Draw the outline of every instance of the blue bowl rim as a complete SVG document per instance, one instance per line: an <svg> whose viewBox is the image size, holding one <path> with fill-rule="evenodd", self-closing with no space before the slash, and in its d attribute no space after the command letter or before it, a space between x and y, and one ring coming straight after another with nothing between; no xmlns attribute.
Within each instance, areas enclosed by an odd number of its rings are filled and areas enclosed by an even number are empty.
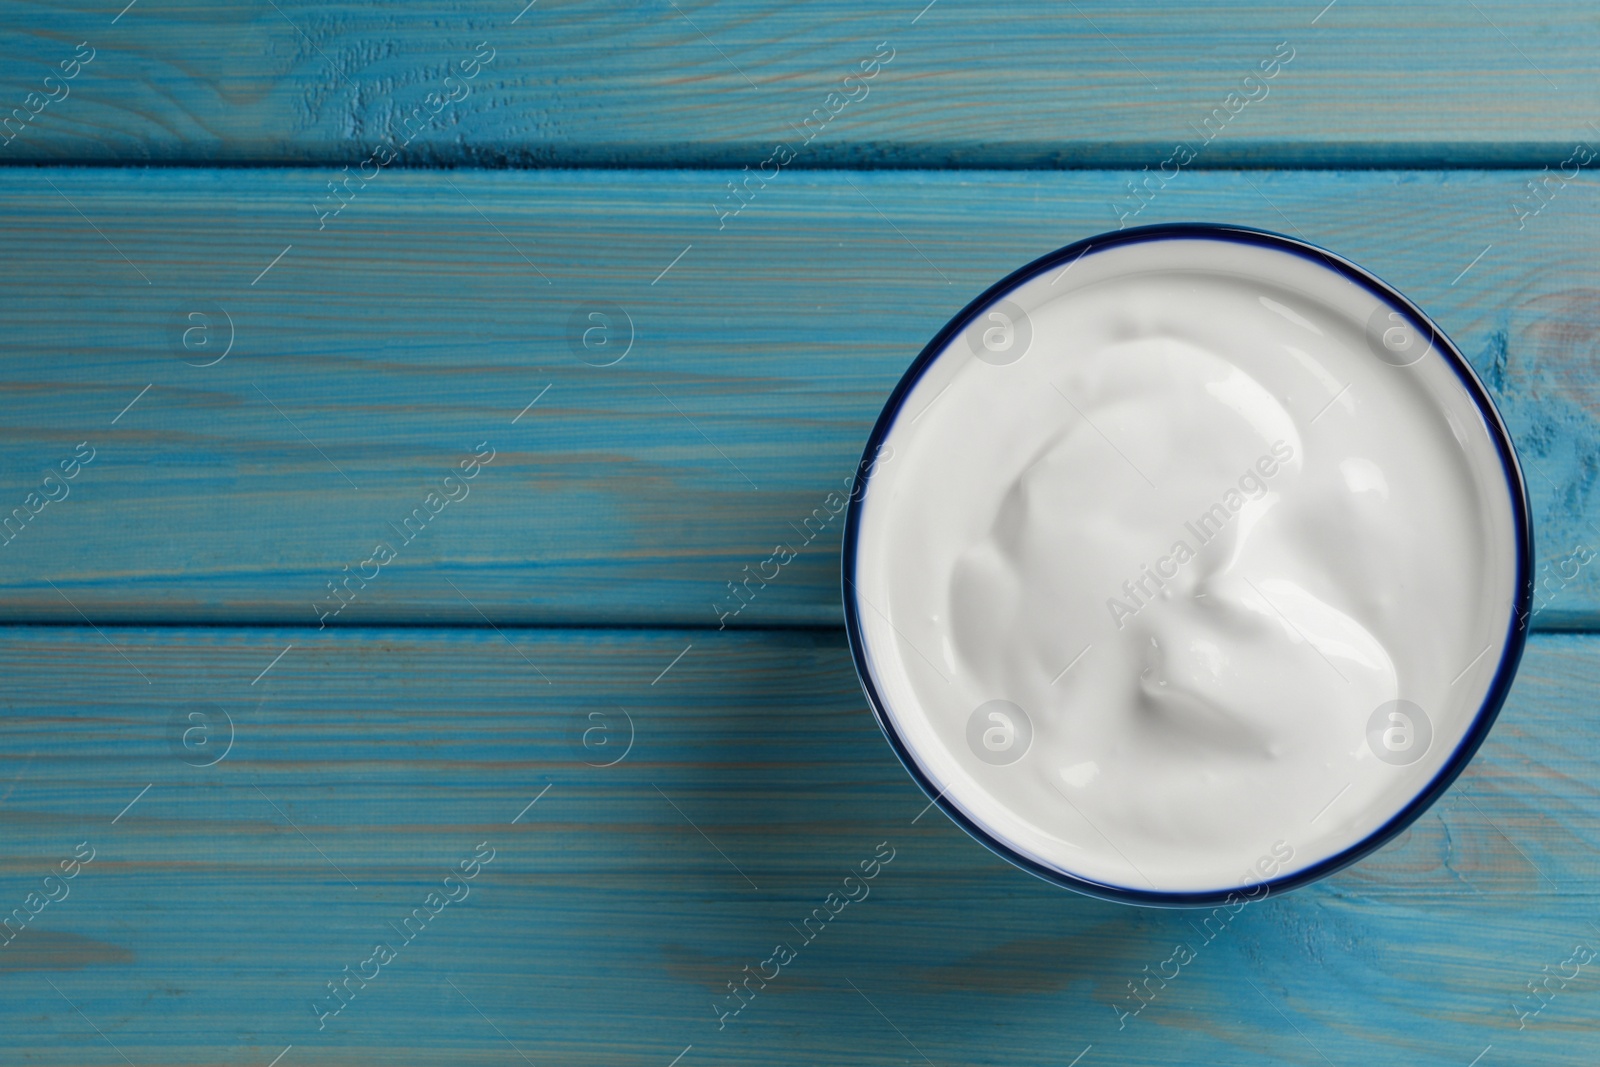
<svg viewBox="0 0 1600 1067"><path fill-rule="evenodd" d="M1455 782L1484 742L1507 696L1526 644L1533 593L1533 539L1526 485L1510 435L1482 383L1461 352L1427 315L1395 288L1349 260L1307 242L1269 231L1236 225L1192 222L1150 225L1103 233L1059 248L1006 275L970 302L929 341L892 390L867 440L850 496L842 544L841 589L848 640L857 675L877 722L898 758L920 787L949 818L996 855L1046 881L1098 899L1157 907L1206 907L1285 892L1324 878L1362 859L1408 828ZM968 817L928 779L895 729L870 674L852 578L855 572L861 507L877 451L884 442L909 393L940 354L985 309L1031 279L1067 261L1123 245L1174 239L1223 240L1293 253L1340 274L1411 318L1450 365L1484 420L1500 458L1510 500L1515 538L1517 594L1504 648L1491 683L1469 729L1435 777L1399 811L1364 839L1336 854L1291 874L1225 889L1190 892L1144 890L1098 882L1056 870L1019 853Z"/></svg>

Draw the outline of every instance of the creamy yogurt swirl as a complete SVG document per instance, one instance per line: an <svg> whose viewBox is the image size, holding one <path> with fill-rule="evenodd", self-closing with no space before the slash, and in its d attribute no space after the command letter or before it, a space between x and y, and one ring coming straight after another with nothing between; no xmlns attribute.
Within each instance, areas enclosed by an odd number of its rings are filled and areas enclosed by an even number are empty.
<svg viewBox="0 0 1600 1067"><path fill-rule="evenodd" d="M1243 241L1195 238L1119 244L1022 283L950 341L907 393L883 441L894 460L877 466L861 499L852 582L865 659L885 717L925 777L953 805L1009 849L1051 870L1113 888L1159 893L1211 893L1312 867L1371 836L1435 779L1471 729L1511 637L1518 578L1512 485L1520 486L1457 372L1403 314L1342 274L1295 252ZM1261 856L1294 857L1263 871Z"/></svg>

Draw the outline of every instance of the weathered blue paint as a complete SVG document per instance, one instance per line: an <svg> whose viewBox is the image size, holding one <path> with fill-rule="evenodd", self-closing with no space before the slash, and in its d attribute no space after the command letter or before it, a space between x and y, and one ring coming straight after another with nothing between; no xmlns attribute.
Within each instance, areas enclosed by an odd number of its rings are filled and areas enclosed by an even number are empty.
<svg viewBox="0 0 1600 1067"><path fill-rule="evenodd" d="M779 141L797 148L793 167L1110 167L1157 170L1177 141L1204 138L1207 116L1233 114L1191 166L1556 166L1575 139L1593 139L1600 30L1584 0L1527 4L1417 0L1386 4L1241 2L1219 7L1168 0L1133 5L1106 0L1014 0L1003 9L946 0L864 5L846 0L727 0L640 4L609 0L450 0L421 7L360 0L336 4L141 0L112 24L120 2L58 6L6 0L0 106L17 108L82 40L98 51L90 67L0 155L0 160L316 164L355 171L378 142L406 143L394 165L748 167L755 171ZM482 42L493 56L466 87L444 81ZM844 81L883 44L893 58L868 85ZM1265 89L1250 81L1281 43L1292 57ZM452 100L433 114L429 94Z"/></svg>
<svg viewBox="0 0 1600 1067"><path fill-rule="evenodd" d="M15 908L80 841L95 857L0 953L0 1029L11 1057L49 1064L122 1062L91 1024L135 1063L267 1063L289 1044L296 1063L353 1063L404 1048L407 1063L521 1062L506 1038L536 1062L665 1064L692 1043L686 1063L922 1063L895 1026L935 1063L1065 1064L1092 1042L1083 1064L1308 1063L1362 1063L1467 1062L1492 1042L1495 1055L1574 1065L1593 1063L1587 1037L1600 1022L1589 966L1518 1029L1529 983L1558 970L1575 943L1600 944L1592 857L1600 842L1600 728L1585 711L1600 675L1593 636L1536 635L1500 724L1455 790L1399 840L1329 880L1218 918L1101 903L1052 887L994 858L928 805L889 751L864 705L839 632L362 630L336 633L267 628L110 628L116 651L87 626L0 630L7 707L0 759L0 907ZM404 947L392 929L483 841L496 857ZM399 956L320 1029L311 1003L385 939ZM895 858L807 945L795 929L886 841ZM789 941L799 956L720 1031L713 999ZM209 768L203 742L224 739L222 711L233 721L233 748ZM1176 977L1163 965L1181 942L1197 951ZM1147 987L1142 1011L1127 986L1166 972Z"/></svg>
<svg viewBox="0 0 1600 1067"><path fill-rule="evenodd" d="M1120 5L1101 2L879 6L818 2L392 4L0 3L0 114L34 112L0 149L0 512L29 515L0 554L0 620L49 624L0 628L0 912L20 927L0 949L0 1058L30 1063L479 1064L1181 1064L1593 1063L1594 973L1572 946L1600 944L1595 636L1536 634L1499 724L1456 788L1395 843L1329 880L1215 920L1087 901L990 857L926 804L871 722L839 629L836 520L719 632L728 584L797 538L850 474L872 419L911 357L968 298L1024 261L1118 222L1222 221L1280 230L1348 255L1414 298L1463 347L1506 417L1529 477L1544 594L1536 629L1592 629L1600 619L1600 581L1575 559L1594 546L1600 229L1573 144L1594 140L1596 20L1587 3ZM895 859L720 1030L729 995L886 841ZM398 925L483 843L495 858L407 944ZM336 1014L325 983L363 970L381 939L402 947ZM1281 41L1294 51L1257 100L1228 104ZM631 348L583 348L591 310L618 341L620 308ZM1161 175L1176 143L1202 139L1221 128L1177 174ZM1160 978L1180 941L1199 949L1176 977Z"/></svg>
<svg viewBox="0 0 1600 1067"><path fill-rule="evenodd" d="M431 520L327 625L535 623L838 625L837 519L829 520L828 494L845 488L873 418L916 351L974 294L1030 258L1107 228L1123 173L785 175L721 230L709 204L725 175L682 172L387 174L322 231L312 207L323 173L302 171L138 171L0 170L0 217L12 219L0 268L6 328L0 514L12 509L82 440L99 451L64 501L48 505L0 554L0 618L33 621L118 621L315 623L337 603L328 588L361 567L480 442L497 451L462 499ZM1497 399L1528 472L1543 590L1536 628L1589 626L1600 604L1600 568L1562 563L1597 538L1593 500L1600 448L1593 370L1600 319L1600 222L1574 187L1519 229L1513 207L1526 173L1184 174L1138 217L1241 222L1303 236L1363 264L1416 301L1457 341ZM632 323L633 348L611 367L580 362L584 308L620 307ZM779 541L802 550L742 611L728 585L755 573Z"/></svg>

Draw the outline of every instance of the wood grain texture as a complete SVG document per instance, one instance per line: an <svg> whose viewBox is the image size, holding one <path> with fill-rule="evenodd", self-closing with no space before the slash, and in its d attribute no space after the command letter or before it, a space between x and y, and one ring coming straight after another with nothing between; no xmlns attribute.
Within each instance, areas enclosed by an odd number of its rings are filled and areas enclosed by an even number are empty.
<svg viewBox="0 0 1600 1067"><path fill-rule="evenodd" d="M0 616L13 621L313 622L337 604L327 585L359 570L375 576L328 625L574 623L717 626L733 580L806 532L806 520L847 484L873 418L914 354L968 298L1028 259L1106 228L1125 173L785 174L721 229L711 208L723 174L606 171L383 175L321 230L312 207L326 172L13 170L0 173L0 219L10 235L0 259L7 343L0 365L0 515L11 514L82 441L96 451L63 500L46 505L0 552ZM1564 190L1519 232L1511 207L1523 173L1184 174L1138 217L1242 222L1302 235L1374 269L1431 312L1474 362L1506 416L1529 474L1547 606L1534 620L1541 628L1591 625L1600 599L1594 566L1560 572L1560 561L1599 537L1593 504L1600 452L1594 370L1600 327L1600 220L1586 182ZM838 624L838 521L832 521L731 625ZM482 441L496 454L460 499L402 546L395 530ZM611 367L574 342L573 318L605 305L632 321L633 348ZM366 565L378 540L395 541L399 557L380 569Z"/></svg>
<svg viewBox="0 0 1600 1067"><path fill-rule="evenodd" d="M0 514L26 523L0 535L0 623L0 654L0 914L22 929L0 933L0 1062L49 1064L300 1065L1098 1064L1593 1064L1600 995L1594 962L1540 1003L1528 986L1570 967L1574 945L1600 947L1599 635L1536 634L1500 723L1462 780L1412 829L1355 868L1197 931L1198 915L1101 904L1043 884L992 856L927 805L866 712L838 622L837 520L719 633L725 591L844 487L881 401L923 342L972 295L1029 258L1112 226L1180 141L1199 150L1135 221L1230 220L1304 236L1374 269L1430 311L1475 363L1513 430L1533 492L1546 630L1600 626L1600 578L1560 562L1598 543L1600 224L1590 177L1551 177L1597 129L1599 17L1578 0L1194 5L1024 0L1008 5L549 0L445 3L0 0ZM714 999L768 957L883 842L894 861L736 1017L719 1026ZM380 539L399 550L320 631L332 583L361 568ZM1134 1017L1129 983L1160 967L1180 941L1199 951ZM381 939L400 951L336 1013L326 984L362 967ZM1228 105L1281 41L1294 53L1258 100ZM492 848L465 900L436 904L446 873ZM487 457L464 499L428 506L473 453ZM889 58L856 99L829 97L874 53ZM594 311L630 325L608 333L602 350L578 342ZM82 843L94 855L69 881L44 880ZM162 171L48 164L174 163ZM94 57L62 88L80 41ZM794 157L755 180L781 141Z"/></svg>
<svg viewBox="0 0 1600 1067"><path fill-rule="evenodd" d="M868 715L839 633L617 631L361 630L19 627L0 631L6 726L0 740L0 907L16 908L81 841L95 858L0 951L0 1031L15 1062L175 1064L265 1063L293 1044L282 1064L489 1064L542 1063L666 1065L692 1044L682 1063L908 1063L1064 1064L1092 1044L1081 1064L1465 1064L1492 1042L1500 1062L1591 1064L1600 993L1591 965L1518 1030L1527 985L1568 959L1573 944L1600 945L1595 849L1600 842L1600 728L1586 712L1600 676L1594 636L1537 636L1499 726L1458 786L1408 833L1363 863L1315 886L1249 906L1202 941L1198 915L1106 905L1048 886L990 855L926 804ZM882 841L895 852L863 900L848 907L721 1031L711 999L765 957ZM496 852L462 901L446 906L320 1031L311 1000L361 959L481 841ZM1198 957L1119 1030L1127 983L1168 958L1176 941L1196 942ZM231 717L233 747L209 768L175 738L191 710L207 710L214 745Z"/></svg>
<svg viewBox="0 0 1600 1067"><path fill-rule="evenodd" d="M14 160L357 163L433 93L461 94L442 79L483 41L494 55L469 88L408 141L401 164L752 166L800 125L882 41L893 50L893 62L802 151L794 166L1155 167L1283 41L1295 55L1265 97L1243 109L1194 166L1554 166L1575 139L1592 139L1600 30L1590 4L1572 0L1532 5L1415 0L1390 4L1241 2L1225 5L1020 0L999 15L983 5L752 0L638 4L571 0L457 0L423 7L354 0L343 3L137 2L118 16L122 2L7 0L0 13L8 32L0 52L0 105L18 109L81 40L97 50L91 65L0 156Z"/></svg>

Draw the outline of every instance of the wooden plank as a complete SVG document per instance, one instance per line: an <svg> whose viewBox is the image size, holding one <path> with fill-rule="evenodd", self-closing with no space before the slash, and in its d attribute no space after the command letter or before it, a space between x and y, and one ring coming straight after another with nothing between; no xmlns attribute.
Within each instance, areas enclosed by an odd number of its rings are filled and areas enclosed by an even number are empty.
<svg viewBox="0 0 1600 1067"><path fill-rule="evenodd" d="M7 723L0 742L0 904L18 907L82 841L94 856L0 951L0 1029L13 1056L41 1064L268 1063L292 1044L282 1064L551 1062L586 1064L821 1063L1066 1064L1092 1044L1080 1064L1467 1063L1491 1043L1498 1060L1589 1065L1600 1009L1591 964L1518 1026L1528 983L1560 970L1576 943L1598 946L1595 846L1600 845L1600 727L1587 712L1600 675L1596 636L1538 635L1498 727L1449 798L1380 854L1318 885L1258 903L1199 934L1196 915L1097 903L1046 885L993 857L926 805L868 715L838 632L367 630L23 627L0 631ZM885 841L895 856L852 904L720 1030L712 999L755 966ZM320 1028L311 1002L382 939L397 941L397 956ZM485 841L495 858L403 946L393 928ZM1126 1019L1127 985L1170 958L1175 942L1193 942L1197 957ZM209 727L185 749L177 729Z"/></svg>
<svg viewBox="0 0 1600 1067"><path fill-rule="evenodd" d="M786 542L803 550L730 624L837 624L839 521L829 518L829 494L845 488L882 400L920 347L971 296L1028 259L1105 228L1126 173L791 174L720 229L712 208L723 174L601 171L386 175L321 230L313 207L325 175L307 171L39 171L0 172L0 290L6 293L0 417L0 515L20 506L83 441L95 458L1 550L0 617L13 621L314 622L340 605L327 586L353 573L349 604L329 623L609 623L717 626L736 603L728 589ZM1561 564L1600 535L1592 502L1600 453L1593 349L1600 332L1600 220L1585 182L1558 194L1520 231L1512 206L1527 175L1516 172L1187 174L1146 207L1139 222L1192 218L1238 222L1295 232L1366 265L1418 300L1463 347L1496 396L1528 468L1547 605L1536 625L1575 628L1600 619L1597 568ZM493 457L453 504L427 502L482 442ZM577 344L588 312L618 316L609 350ZM398 557L380 567L372 555L378 541L392 542ZM396 528L417 513L408 544Z"/></svg>
<svg viewBox="0 0 1600 1067"><path fill-rule="evenodd" d="M1018 0L1000 18L982 5L749 0L647 5L571 0L459 0L417 8L376 2L229 4L7 0L0 103L34 116L0 155L11 160L142 160L358 165L386 136L401 146L398 164L759 166L778 141L798 148L794 166L1133 167L1155 168L1217 108L1226 111L1193 166L1474 166L1558 164L1574 140L1592 140L1600 29L1582 0L1527 5L1419 0L1383 5L1243 2L1201 8L1171 0L1139 5ZM84 41L94 57L70 83L43 83ZM867 86L845 81L883 42L890 61ZM1282 43L1290 61L1266 87L1249 81ZM443 80L466 69L478 72L470 82ZM830 117L803 127L817 108Z"/></svg>

